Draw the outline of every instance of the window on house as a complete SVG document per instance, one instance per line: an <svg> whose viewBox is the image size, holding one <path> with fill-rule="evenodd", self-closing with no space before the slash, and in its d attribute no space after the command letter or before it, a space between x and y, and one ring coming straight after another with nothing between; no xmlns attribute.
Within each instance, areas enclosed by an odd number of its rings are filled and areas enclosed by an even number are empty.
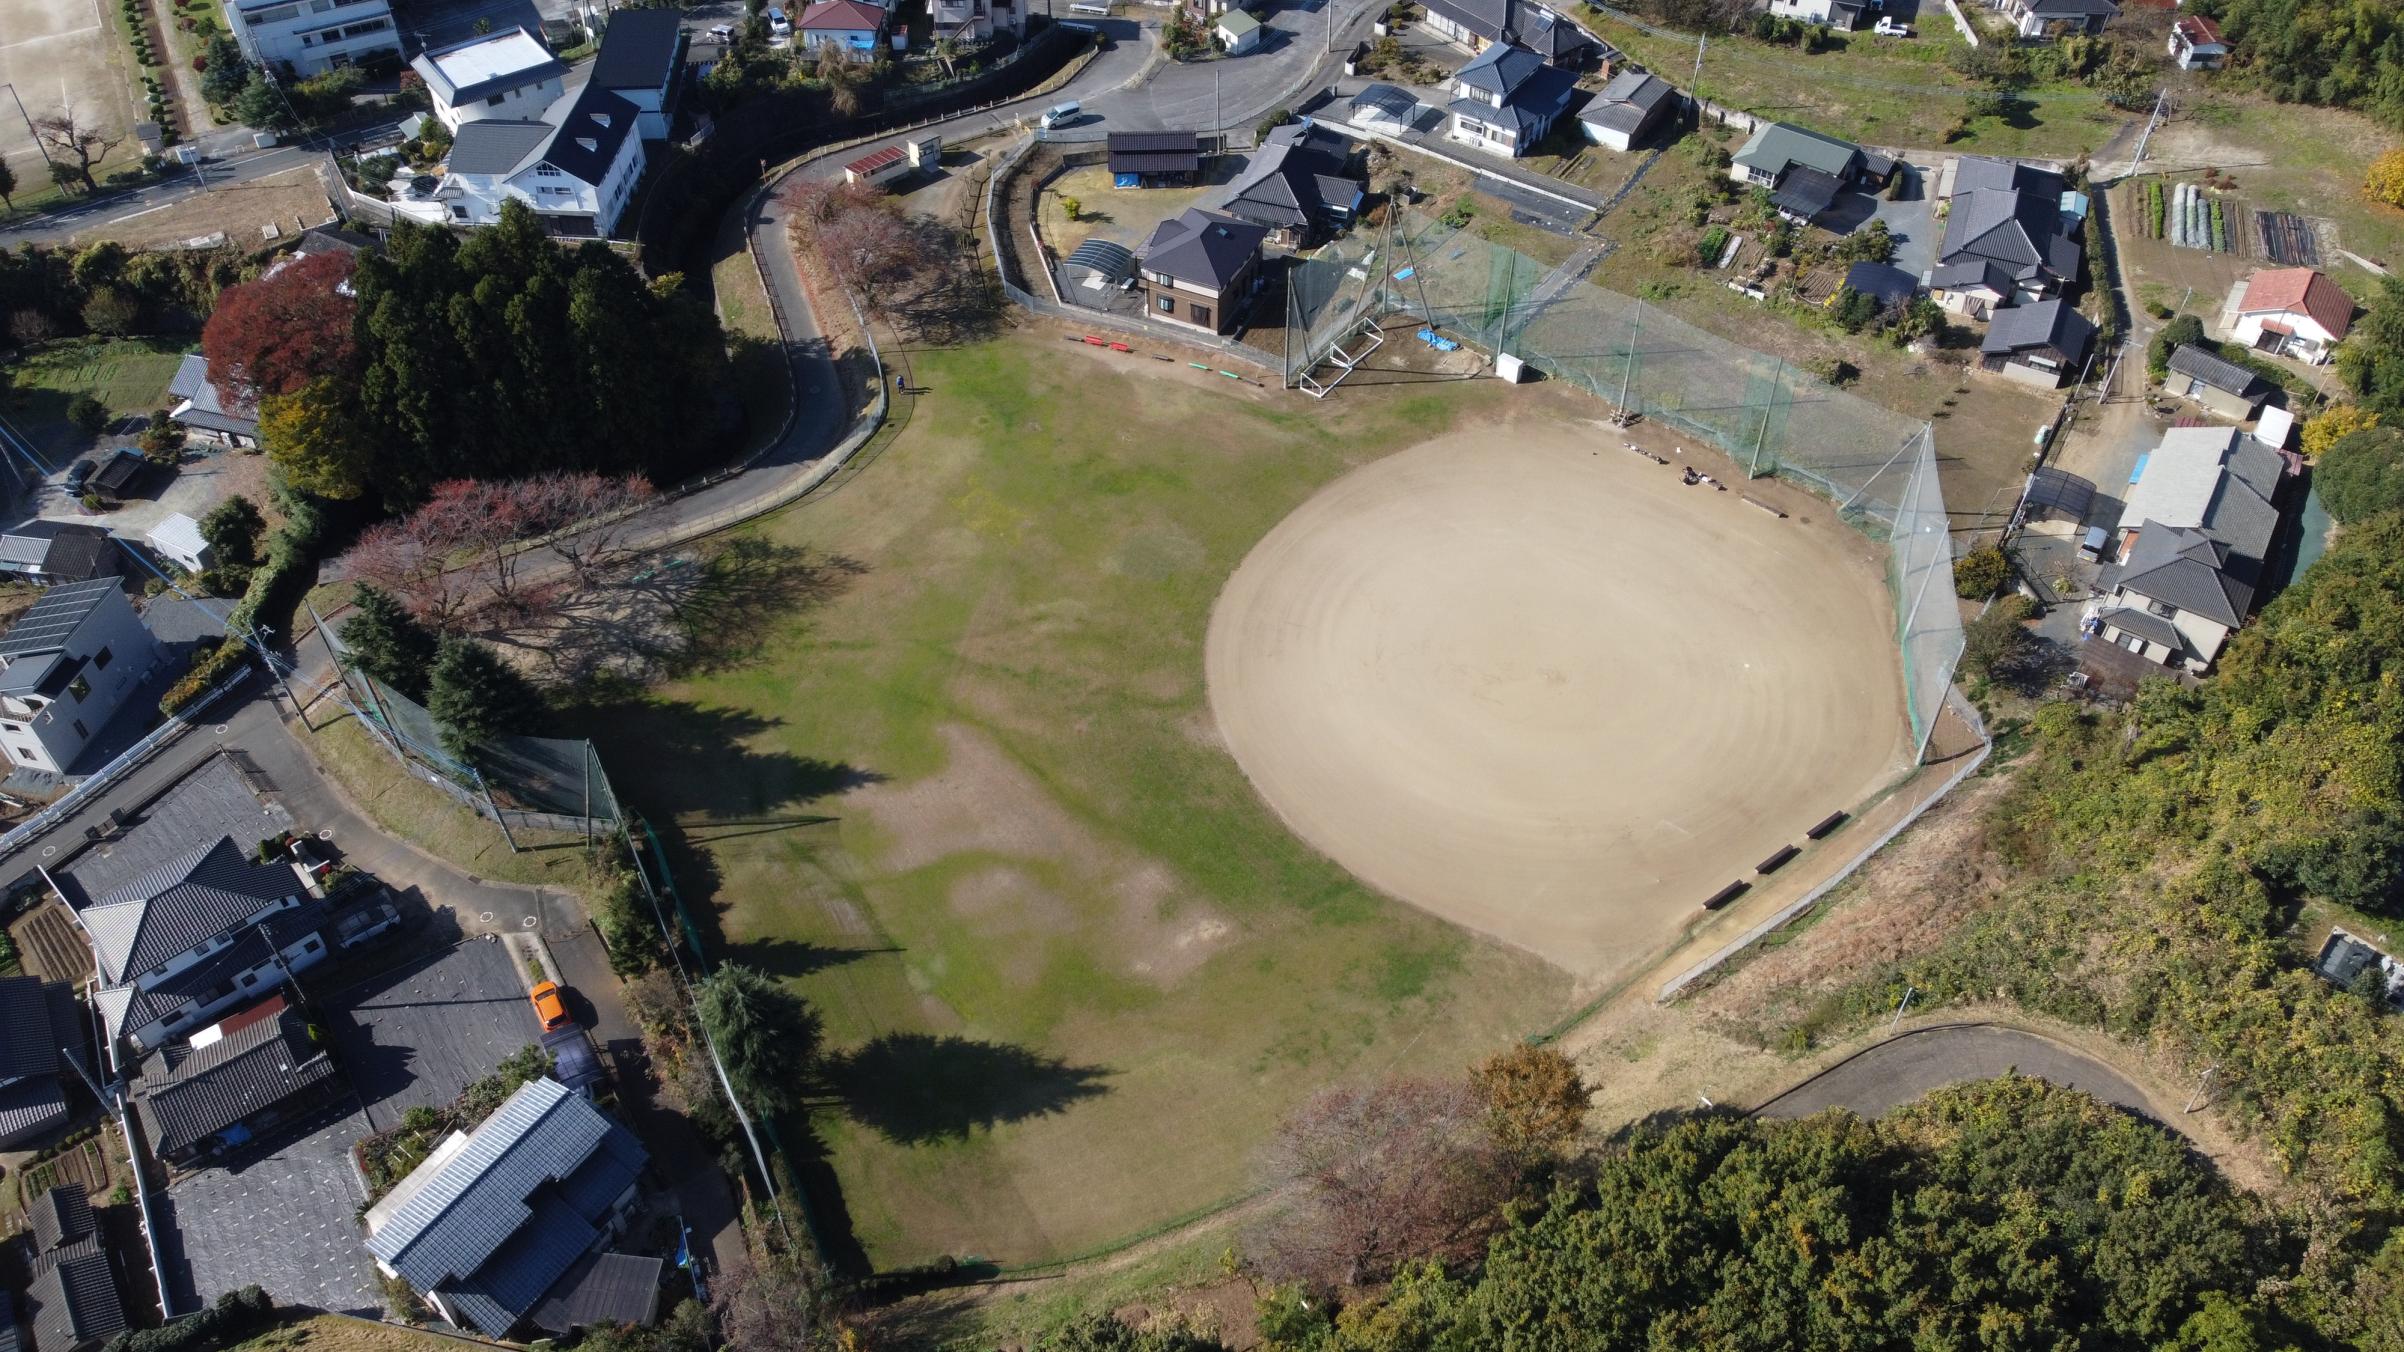
<svg viewBox="0 0 2404 1352"><path fill-rule="evenodd" d="M113 659L113 653L111 649L105 646L94 655L93 662L96 669L105 671Z"/></svg>
<svg viewBox="0 0 2404 1352"><path fill-rule="evenodd" d="M486 100L487 106L494 107L500 106L504 102L505 94L495 94L490 96Z"/></svg>
<svg viewBox="0 0 2404 1352"><path fill-rule="evenodd" d="M246 988L255 985L259 978L256 972L244 972L239 978L239 984Z"/></svg>
<svg viewBox="0 0 2404 1352"><path fill-rule="evenodd" d="M79 675L69 685L68 690L78 704L82 702L88 697L91 688L87 679Z"/></svg>
<svg viewBox="0 0 2404 1352"><path fill-rule="evenodd" d="M557 177L562 176L562 171L548 163L537 164L535 172L538 177Z"/></svg>
<svg viewBox="0 0 2404 1352"><path fill-rule="evenodd" d="M21 724L10 722L0 722L0 731L19 733L27 732L27 728Z"/></svg>
<svg viewBox="0 0 2404 1352"><path fill-rule="evenodd" d="M73 730L79 739L88 738L90 734L84 725L78 719L71 722Z"/></svg>
<svg viewBox="0 0 2404 1352"><path fill-rule="evenodd" d="M2149 612L2163 619L2174 619L2179 613L2178 608L2163 601L2149 599L2146 607Z"/></svg>
<svg viewBox="0 0 2404 1352"><path fill-rule="evenodd" d="M1157 308L1164 313L1174 314L1175 302L1173 296L1163 295L1156 298Z"/></svg>
<svg viewBox="0 0 2404 1352"><path fill-rule="evenodd" d="M318 952L322 947L322 942L320 938L312 936L302 946L304 951L311 952Z"/></svg>
<svg viewBox="0 0 2404 1352"><path fill-rule="evenodd" d="M2124 633L2120 637L2120 645L2129 652L2142 654L2146 645L2144 640L2137 635Z"/></svg>
<svg viewBox="0 0 2404 1352"><path fill-rule="evenodd" d="M1210 307L1194 304L1190 306L1190 315L1195 323L1209 327L1212 323L1212 311Z"/></svg>

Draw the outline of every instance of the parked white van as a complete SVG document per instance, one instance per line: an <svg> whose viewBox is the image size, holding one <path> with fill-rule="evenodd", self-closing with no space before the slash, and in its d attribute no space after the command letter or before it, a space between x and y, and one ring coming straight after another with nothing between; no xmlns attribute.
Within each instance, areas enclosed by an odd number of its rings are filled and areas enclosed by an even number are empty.
<svg viewBox="0 0 2404 1352"><path fill-rule="evenodd" d="M1048 110L1042 116L1039 124L1042 130L1049 130L1065 126L1079 119L1081 115L1081 104L1076 101L1069 101L1057 105Z"/></svg>

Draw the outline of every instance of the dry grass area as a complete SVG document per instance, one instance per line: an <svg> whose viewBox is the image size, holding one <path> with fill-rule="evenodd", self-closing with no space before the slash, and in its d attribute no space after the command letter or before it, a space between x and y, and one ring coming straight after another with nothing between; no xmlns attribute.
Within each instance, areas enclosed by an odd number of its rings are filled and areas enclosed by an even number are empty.
<svg viewBox="0 0 2404 1352"><path fill-rule="evenodd" d="M1194 186L1123 189L1113 186L1113 177L1104 164L1070 169L1043 189L1038 206L1038 227L1046 244L1064 257L1089 238L1101 237L1136 249L1148 239L1156 225L1195 205L1230 179L1235 160L1221 157L1207 170L1204 181ZM1079 215L1071 219L1064 204L1073 198L1080 207Z"/></svg>
<svg viewBox="0 0 2404 1352"><path fill-rule="evenodd" d="M2210 327L2232 285L2257 269L2278 266L2258 254L2259 242L2251 220L2255 207L2246 194L2218 195L2226 212L2238 213L2244 218L2234 251L2222 252L2184 247L2146 235L2146 178L2116 186L2111 195L2114 234L2124 275L2134 303L2140 308L2159 305L2200 315ZM2174 183L2194 180L2186 174L2162 178L2166 194Z"/></svg>
<svg viewBox="0 0 2404 1352"><path fill-rule="evenodd" d="M2366 200L2361 191L2365 168L2380 154L2404 140L2366 117L2338 110L2217 96L2193 102L2158 130L2148 149L2146 169L2161 173L2197 173L2209 166L2235 177L2239 196L2255 209L2296 212L2333 223L2337 245L2388 265L2404 257L2404 212ZM2374 281L2369 275L2336 257L2323 260L2333 277L2359 296Z"/></svg>
<svg viewBox="0 0 2404 1352"><path fill-rule="evenodd" d="M52 900L42 904L8 927L28 972L46 979L79 983L94 969L89 945L64 905Z"/></svg>
<svg viewBox="0 0 2404 1352"><path fill-rule="evenodd" d="M337 219L313 167L304 166L249 182L219 186L178 200L170 205L101 219L79 230L73 238L78 246L107 238L133 249L165 248L222 234L231 246L249 251ZM279 232L271 238L264 231L271 224Z"/></svg>

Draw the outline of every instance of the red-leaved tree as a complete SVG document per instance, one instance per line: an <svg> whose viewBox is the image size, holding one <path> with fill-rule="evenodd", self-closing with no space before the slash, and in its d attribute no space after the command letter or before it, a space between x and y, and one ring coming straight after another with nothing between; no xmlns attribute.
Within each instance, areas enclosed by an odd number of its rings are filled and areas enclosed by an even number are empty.
<svg viewBox="0 0 2404 1352"><path fill-rule="evenodd" d="M209 379L226 396L253 400L292 393L317 377L348 378L357 355L352 326L356 305L346 286L355 266L352 255L326 252L284 261L259 280L224 290L202 332L202 350L208 361Z"/></svg>
<svg viewBox="0 0 2404 1352"><path fill-rule="evenodd" d="M511 481L448 480L435 485L427 501L405 517L371 526L342 558L346 576L393 594L414 615L438 631L449 632L486 603L513 608L525 600L529 578L540 574L542 559L552 557L564 562L579 582L590 582L600 569L625 556L626 513L656 495L650 484L638 476L611 477L590 473L561 473ZM543 547L529 547L523 542L552 535Z"/></svg>

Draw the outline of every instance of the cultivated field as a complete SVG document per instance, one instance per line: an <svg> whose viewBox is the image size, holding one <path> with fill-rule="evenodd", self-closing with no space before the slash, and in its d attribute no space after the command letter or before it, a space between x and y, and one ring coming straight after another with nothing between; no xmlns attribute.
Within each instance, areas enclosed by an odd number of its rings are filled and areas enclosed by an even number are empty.
<svg viewBox="0 0 2404 1352"><path fill-rule="evenodd" d="M1575 984L1566 973L1381 896L1284 830L1225 751L1204 700L1203 639L1215 598L1252 546L1326 483L1388 452L1556 394L1484 384L1368 389L1323 407L1171 363L1073 346L1045 327L967 350L915 352L909 428L840 488L766 524L757 535L839 580L779 614L744 622L710 670L592 713L591 726L627 800L672 831L678 878L729 956L789 978L823 1013L843 1060L832 1078L839 1104L817 1118L845 1209L824 1219L881 1267L968 1253L1016 1264L1063 1257L1129 1238L1243 1191L1253 1151L1281 1116L1322 1083L1414 1071L1447 1074L1567 1012Z"/></svg>
<svg viewBox="0 0 2404 1352"><path fill-rule="evenodd" d="M1781 520L1621 448L1621 434L1601 423L1566 424L1550 410L1462 431L1376 462L1330 485L1270 533L1236 571L1212 619L1206 659L1217 727L1260 791L1298 833L1380 889L1598 980L1619 976L1672 940L1703 900L1834 809L1853 809L1911 762L1888 597L1873 549L1822 509Z"/></svg>
<svg viewBox="0 0 2404 1352"><path fill-rule="evenodd" d="M132 55L123 34L108 21L100 0L0 0L0 84L10 84L28 116L41 118L72 102L82 119L126 140L106 162L112 168L140 159L140 146L129 137L135 104L131 79ZM22 199L49 188L48 172L15 102L0 96L0 154L16 173Z"/></svg>

